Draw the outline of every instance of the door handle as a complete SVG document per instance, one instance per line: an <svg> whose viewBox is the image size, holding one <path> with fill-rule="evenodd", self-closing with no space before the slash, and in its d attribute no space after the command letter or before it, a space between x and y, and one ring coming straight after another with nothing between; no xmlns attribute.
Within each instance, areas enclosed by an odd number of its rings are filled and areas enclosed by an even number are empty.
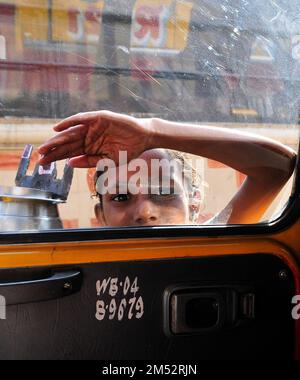
<svg viewBox="0 0 300 380"><path fill-rule="evenodd" d="M170 336L178 334L187 335L214 333L222 329L230 328L234 326L239 326L250 323L255 318L256 310L255 301L256 297L253 290L249 286L241 285L199 286L192 284L167 287L165 291L163 301L164 323L164 330L166 335Z"/></svg>
<svg viewBox="0 0 300 380"><path fill-rule="evenodd" d="M6 305L12 305L36 302L44 301L64 297L79 291L81 287L82 279L81 271L72 270L74 271L62 272L58 272L54 273L48 277L34 280L9 282L0 283L0 292L1 296L5 297Z"/></svg>

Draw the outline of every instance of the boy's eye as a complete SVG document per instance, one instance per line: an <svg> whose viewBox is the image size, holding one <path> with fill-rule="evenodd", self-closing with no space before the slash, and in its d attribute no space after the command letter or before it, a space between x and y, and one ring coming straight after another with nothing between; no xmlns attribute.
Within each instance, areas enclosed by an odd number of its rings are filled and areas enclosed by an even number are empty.
<svg viewBox="0 0 300 380"><path fill-rule="evenodd" d="M113 201L120 202L128 201L129 199L129 195L127 194L119 194L115 196L112 199Z"/></svg>

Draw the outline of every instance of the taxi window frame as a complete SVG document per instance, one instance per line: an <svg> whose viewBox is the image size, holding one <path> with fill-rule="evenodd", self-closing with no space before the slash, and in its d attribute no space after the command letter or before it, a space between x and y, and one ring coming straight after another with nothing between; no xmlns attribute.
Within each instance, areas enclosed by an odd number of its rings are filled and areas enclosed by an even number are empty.
<svg viewBox="0 0 300 380"><path fill-rule="evenodd" d="M281 231L289 227L299 218L300 212L300 172L299 157L300 149L298 144L298 154L292 193L281 215L275 220L258 224L220 225L201 225L193 226L189 225L175 226L139 227L126 227L118 228L102 227L52 230L38 231L0 232L0 244L48 243L55 242L88 241L126 239L132 238L136 239L170 237L181 237L229 236L248 235L248 236L269 234ZM101 66L97 67L92 66L94 70L102 71L111 76L124 74L128 73L129 69L116 67L107 72L105 68ZM178 78L184 75L184 79L191 79L197 77L198 73L190 73L172 72L172 77L176 76ZM117 22L127 23L131 21L131 16L120 15ZM11 62L6 59L1 66L13 64L24 67L24 62ZM106 22L116 22L116 16L106 14ZM28 64L29 68L38 67L41 63L29 62ZM90 70L90 67L75 67L76 65L72 69L85 70Z"/></svg>

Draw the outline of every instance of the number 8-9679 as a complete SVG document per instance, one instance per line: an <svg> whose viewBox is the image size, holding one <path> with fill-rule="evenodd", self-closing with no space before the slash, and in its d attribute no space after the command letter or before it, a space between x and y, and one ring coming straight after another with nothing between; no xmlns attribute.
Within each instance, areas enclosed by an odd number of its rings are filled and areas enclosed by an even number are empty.
<svg viewBox="0 0 300 380"><path fill-rule="evenodd" d="M128 300L124 298L117 302L115 298L112 298L109 303L106 304L103 300L98 300L96 304L96 312L95 316L97 320L101 321L106 318L110 320L114 320L122 321L124 317L130 320L133 318L139 319L143 316L144 312L144 304L143 300L141 296L137 297L133 297Z"/></svg>

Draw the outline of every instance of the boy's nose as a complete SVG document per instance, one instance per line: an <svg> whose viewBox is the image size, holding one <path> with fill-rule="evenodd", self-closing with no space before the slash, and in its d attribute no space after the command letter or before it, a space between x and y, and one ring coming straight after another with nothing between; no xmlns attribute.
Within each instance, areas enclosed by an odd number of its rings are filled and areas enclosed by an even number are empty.
<svg viewBox="0 0 300 380"><path fill-rule="evenodd" d="M138 201L135 206L134 217L134 222L139 225L153 225L157 224L158 218L158 211L157 206L153 204L151 200L147 198L141 197Z"/></svg>

